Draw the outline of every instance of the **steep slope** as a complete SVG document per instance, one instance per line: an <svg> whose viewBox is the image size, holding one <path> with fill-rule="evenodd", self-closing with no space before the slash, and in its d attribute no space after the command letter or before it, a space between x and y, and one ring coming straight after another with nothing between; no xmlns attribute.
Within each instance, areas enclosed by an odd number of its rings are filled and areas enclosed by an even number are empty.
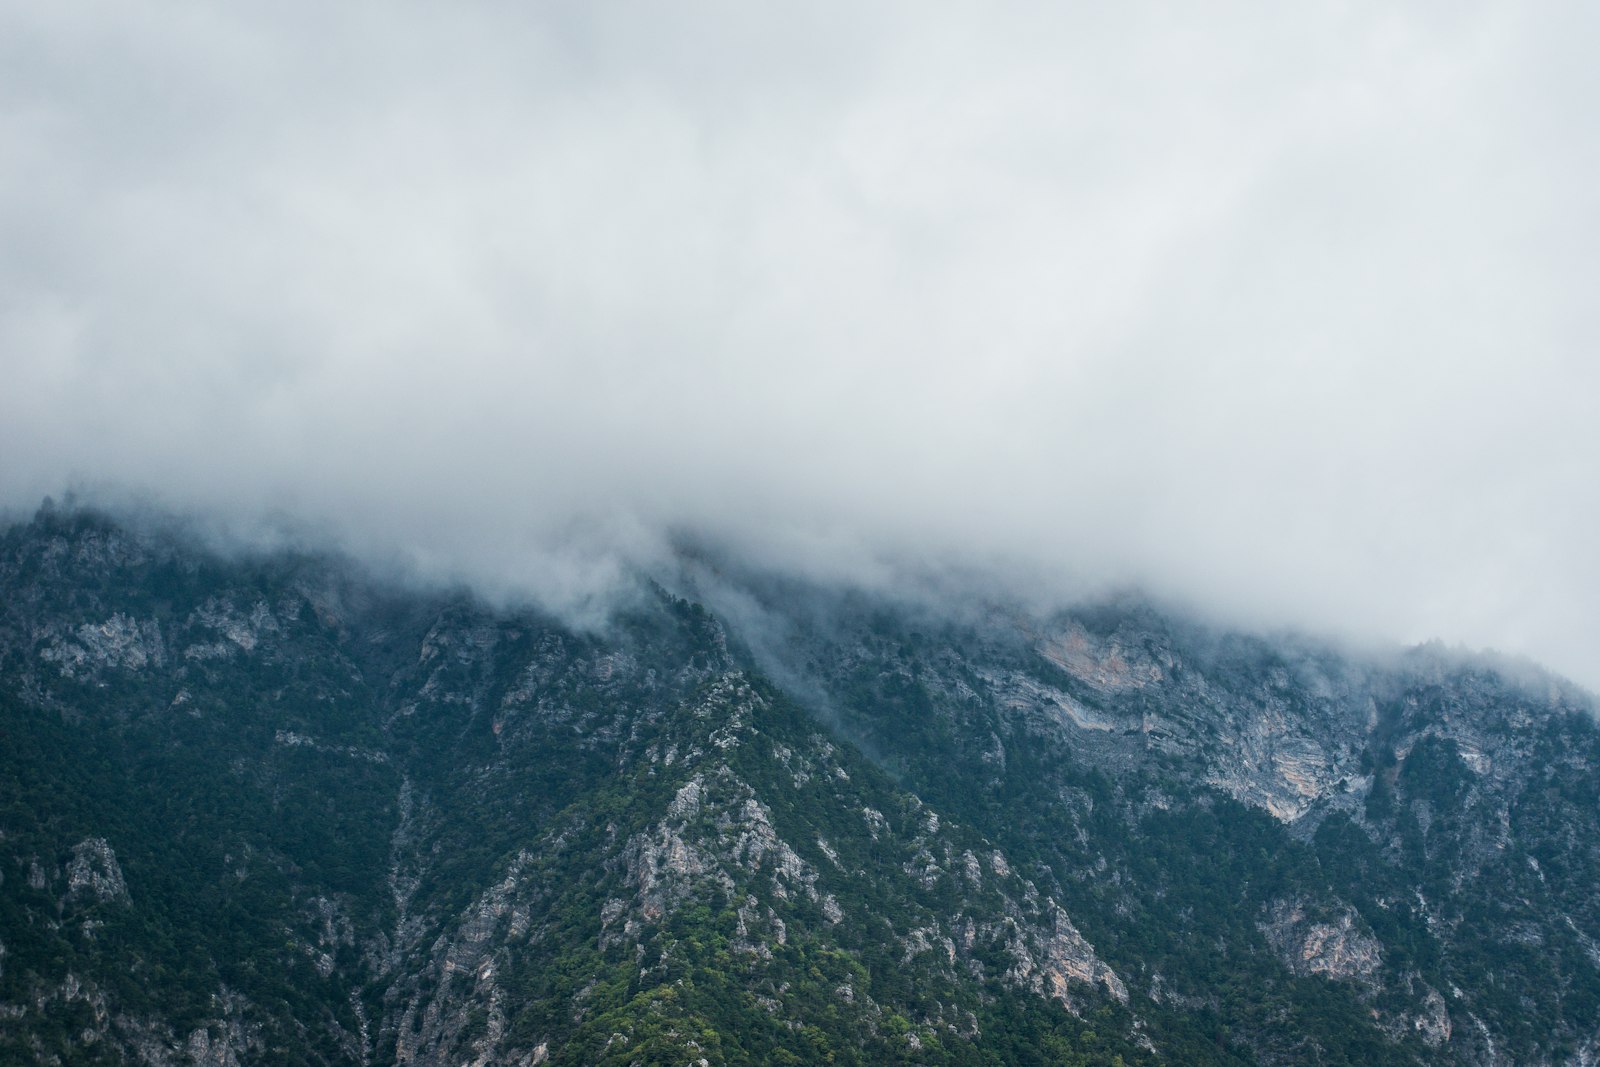
<svg viewBox="0 0 1600 1067"><path fill-rule="evenodd" d="M942 820L737 662L717 621L693 604L647 593L603 634L579 634L530 613L494 613L464 598L388 593L329 561L277 557L225 564L163 537L134 535L95 515L43 515L3 540L4 765L0 849L0 1053L23 1062L271 1063L762 1062L980 1062L986 1059L1143 1059L1124 987L1060 907L980 837Z"/></svg>
<svg viewBox="0 0 1600 1067"><path fill-rule="evenodd" d="M1423 649L1379 663L1304 641L1228 635L1129 602L1042 619L996 610L927 609L688 563L672 594L647 586L597 632L455 595L395 589L338 560L281 554L224 561L169 533L136 532L94 513L45 511L0 540L0 1062L411 1064L870 1062L963 1063L1592 1063L1600 1046L1600 747L1589 697L1535 671Z"/></svg>
<svg viewBox="0 0 1600 1067"><path fill-rule="evenodd" d="M1255 1057L1283 1062L1371 1061L1396 1054L1464 1063L1593 1063L1600 1048L1600 955L1595 954L1600 852L1600 746L1592 697L1528 666L1422 648L1383 661L1355 659L1304 639L1230 636L1126 602L1041 620L994 612L912 611L856 594L832 594L768 579L700 573L689 579L741 621L762 664L929 802L1052 873L1047 883L1134 993L1223 1027ZM1356 1019L1378 1043L1365 1045L1349 1031Z"/></svg>

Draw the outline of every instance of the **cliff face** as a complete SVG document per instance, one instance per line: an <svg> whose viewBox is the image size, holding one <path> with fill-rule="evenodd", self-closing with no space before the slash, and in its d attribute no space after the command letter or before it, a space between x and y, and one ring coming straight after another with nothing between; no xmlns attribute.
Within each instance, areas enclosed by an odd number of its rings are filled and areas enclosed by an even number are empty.
<svg viewBox="0 0 1600 1067"><path fill-rule="evenodd" d="M0 538L0 1060L161 1064L308 1063L988 1062L1586 1062L1600 1035L1599 750L1588 697L1551 679L1421 650L1383 663L1352 660L1309 642L1225 635L1127 604L1036 620L998 612L961 618L751 577L728 613L729 580L675 574L682 598L645 588L599 632L579 632L533 612L493 611L467 597L392 590L336 560L281 555L229 561L94 515L48 513Z"/></svg>

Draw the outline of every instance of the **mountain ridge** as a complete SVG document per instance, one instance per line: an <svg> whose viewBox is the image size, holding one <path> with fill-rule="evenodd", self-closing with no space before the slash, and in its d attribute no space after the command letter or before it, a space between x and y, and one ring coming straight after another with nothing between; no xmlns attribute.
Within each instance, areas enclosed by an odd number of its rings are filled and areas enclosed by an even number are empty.
<svg viewBox="0 0 1600 1067"><path fill-rule="evenodd" d="M229 560L84 510L56 510L3 533L0 664L9 752L0 863L0 1054L41 1062L225 1063L898 1062L1593 1062L1600 1037L1600 915L1586 887L1600 870L1593 698L1569 684L1419 650L1392 666L1356 662L1310 640L1227 635L1126 602L1027 620L943 619L877 598L756 576L648 594L590 633L534 611L490 608L463 594L392 588L329 556L272 554Z"/></svg>

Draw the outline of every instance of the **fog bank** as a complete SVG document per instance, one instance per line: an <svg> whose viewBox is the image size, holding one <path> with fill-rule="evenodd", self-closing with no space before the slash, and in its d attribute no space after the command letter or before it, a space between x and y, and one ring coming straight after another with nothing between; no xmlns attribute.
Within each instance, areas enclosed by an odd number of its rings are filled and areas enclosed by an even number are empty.
<svg viewBox="0 0 1600 1067"><path fill-rule="evenodd" d="M28 510L64 487L304 533L309 539L572 609L688 540L806 576L882 587L988 573L1044 602L1135 584L1241 622L1503 648L1600 687L1596 314L1597 170L1593 5L1244 5L1061 10L1033 5L490 5L273 5L269 12L89 5L0 5L0 506Z"/></svg>

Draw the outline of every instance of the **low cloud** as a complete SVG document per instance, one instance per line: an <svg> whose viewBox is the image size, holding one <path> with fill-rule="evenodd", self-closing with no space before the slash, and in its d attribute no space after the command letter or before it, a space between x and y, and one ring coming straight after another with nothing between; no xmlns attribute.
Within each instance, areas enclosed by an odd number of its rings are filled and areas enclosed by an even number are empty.
<svg viewBox="0 0 1600 1067"><path fill-rule="evenodd" d="M248 521L282 513L359 552L573 605L686 538L812 576L885 585L941 568L995 570L1050 596L1136 583L1240 621L1504 647L1600 686L1596 369L1596 68L1584 50L1600 19L1589 5L1332 5L1088 11L988 5L451 6L397 5L148 14L111 4L8 6L0 24L0 503L21 510L68 484L150 494L167 506Z"/></svg>

